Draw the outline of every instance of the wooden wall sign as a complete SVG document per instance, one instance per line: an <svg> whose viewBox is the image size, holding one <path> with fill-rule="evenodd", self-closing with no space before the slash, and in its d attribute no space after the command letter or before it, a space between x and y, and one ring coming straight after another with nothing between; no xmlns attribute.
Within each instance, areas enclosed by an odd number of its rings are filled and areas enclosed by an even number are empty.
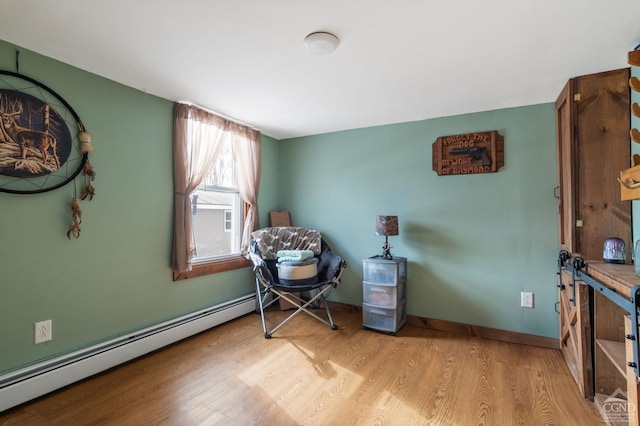
<svg viewBox="0 0 640 426"><path fill-rule="evenodd" d="M488 131L438 137L432 145L432 153L433 169L439 176L447 175L493 173L498 171L504 164L504 144L503 137L496 131Z"/></svg>

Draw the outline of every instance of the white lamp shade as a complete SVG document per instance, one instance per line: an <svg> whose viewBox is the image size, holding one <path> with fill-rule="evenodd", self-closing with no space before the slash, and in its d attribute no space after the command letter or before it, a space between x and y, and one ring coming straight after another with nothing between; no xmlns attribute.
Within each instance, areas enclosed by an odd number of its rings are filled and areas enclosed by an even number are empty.
<svg viewBox="0 0 640 426"><path fill-rule="evenodd" d="M330 53L334 51L337 47L339 43L339 39L334 35L330 33L324 32L315 32L310 34L304 39L304 43L307 49L311 52L315 54L325 55Z"/></svg>

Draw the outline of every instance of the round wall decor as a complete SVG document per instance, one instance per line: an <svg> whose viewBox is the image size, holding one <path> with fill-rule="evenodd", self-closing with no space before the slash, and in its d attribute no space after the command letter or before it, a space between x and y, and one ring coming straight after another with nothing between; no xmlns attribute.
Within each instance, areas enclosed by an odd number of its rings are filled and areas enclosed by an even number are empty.
<svg viewBox="0 0 640 426"><path fill-rule="evenodd" d="M0 70L0 192L20 194L33 194L45 192L64 186L81 173L87 161L87 153L91 151L90 138L77 114L63 98L45 85L31 78L15 72ZM89 138L89 144L81 142Z"/></svg>

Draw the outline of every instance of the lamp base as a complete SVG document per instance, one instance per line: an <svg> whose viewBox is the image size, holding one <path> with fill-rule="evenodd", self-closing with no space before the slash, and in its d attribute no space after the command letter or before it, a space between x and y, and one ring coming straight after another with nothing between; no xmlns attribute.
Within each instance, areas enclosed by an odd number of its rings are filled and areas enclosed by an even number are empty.
<svg viewBox="0 0 640 426"><path fill-rule="evenodd" d="M393 259L393 255L391 254L390 250L392 247L387 243L389 242L385 242L385 243L382 247L383 251L380 257L384 259L392 260Z"/></svg>

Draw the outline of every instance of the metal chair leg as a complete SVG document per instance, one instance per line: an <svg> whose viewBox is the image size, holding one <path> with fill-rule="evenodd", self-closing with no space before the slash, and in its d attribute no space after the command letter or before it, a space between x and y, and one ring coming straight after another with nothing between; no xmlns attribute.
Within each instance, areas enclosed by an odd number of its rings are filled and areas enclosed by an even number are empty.
<svg viewBox="0 0 640 426"><path fill-rule="evenodd" d="M271 335L291 320L301 313L304 312L321 322L327 325L334 330L338 330L338 327L334 322L327 303L326 298L336 287L335 283L331 283L323 288L318 288L317 294L309 300L305 301L291 293L272 288L271 291L298 308L286 318L271 330L268 332L265 325L265 335L267 334ZM324 304L324 306L328 321L321 317L309 309L319 302Z"/></svg>

